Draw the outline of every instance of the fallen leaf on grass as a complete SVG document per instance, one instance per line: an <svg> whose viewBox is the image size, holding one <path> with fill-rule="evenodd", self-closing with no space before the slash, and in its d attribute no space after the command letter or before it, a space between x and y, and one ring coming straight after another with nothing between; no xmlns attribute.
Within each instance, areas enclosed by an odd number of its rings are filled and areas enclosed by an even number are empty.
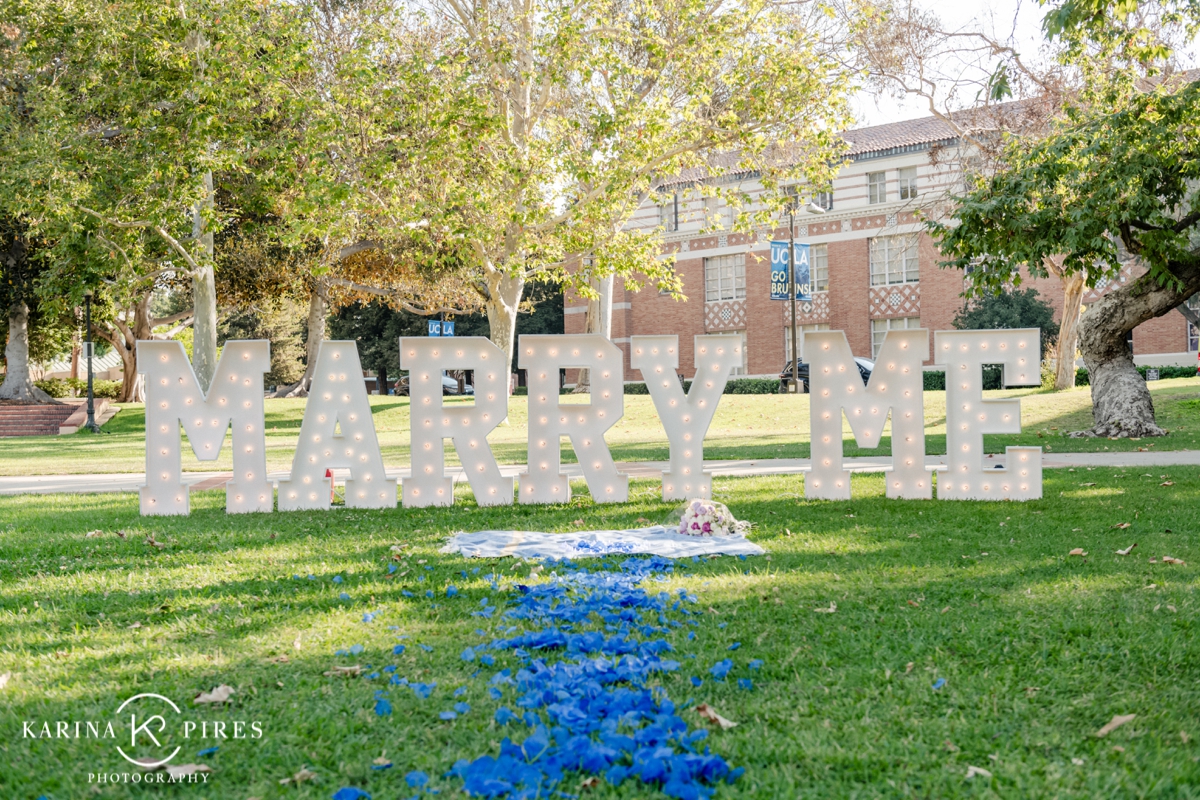
<svg viewBox="0 0 1200 800"><path fill-rule="evenodd" d="M1131 523L1125 522L1111 526L1111 529L1127 529L1131 527Z"/></svg>
<svg viewBox="0 0 1200 800"><path fill-rule="evenodd" d="M1110 722L1097 731L1096 737L1101 738L1107 736L1110 732L1135 719L1136 714L1131 714L1127 715L1115 715Z"/></svg>
<svg viewBox="0 0 1200 800"><path fill-rule="evenodd" d="M944 614L950 611L952 607L948 606L947 606L942 609L940 613Z"/></svg>
<svg viewBox="0 0 1200 800"><path fill-rule="evenodd" d="M362 674L362 667L358 665L353 665L349 666L335 666L329 671L324 672L324 676L335 677L356 677Z"/></svg>
<svg viewBox="0 0 1200 800"><path fill-rule="evenodd" d="M914 662L907 662L905 669L905 674L911 673L915 665Z"/></svg>
<svg viewBox="0 0 1200 800"><path fill-rule="evenodd" d="M1183 744L1189 743L1190 739L1189 735L1184 731L1180 731L1180 737Z"/></svg>
<svg viewBox="0 0 1200 800"><path fill-rule="evenodd" d="M100 530L93 530L85 533L85 538L99 538L104 533Z"/></svg>
<svg viewBox="0 0 1200 800"><path fill-rule="evenodd" d="M305 768L302 769L289 778L282 779L278 782L282 785L297 784L316 779L317 774Z"/></svg>
<svg viewBox="0 0 1200 800"><path fill-rule="evenodd" d="M1094 482L1086 482L1088 483L1083 483L1079 484L1079 486L1084 487L1092 487L1098 485Z"/></svg>
<svg viewBox="0 0 1200 800"><path fill-rule="evenodd" d="M1115 554L1122 556L1126 556L1130 554L1134 548L1138 545L1135 543L1126 548L1122 550L1115 551Z"/></svg>
<svg viewBox="0 0 1200 800"><path fill-rule="evenodd" d="M373 765L380 767L388 767L392 766L392 761L385 756L381 756L373 760Z"/></svg>
<svg viewBox="0 0 1200 800"><path fill-rule="evenodd" d="M1068 556L1075 556L1086 557L1087 553L1081 548L1074 548L1069 552Z"/></svg>
<svg viewBox="0 0 1200 800"><path fill-rule="evenodd" d="M835 613L837 610L837 606L835 602L831 601L828 608L814 608L813 611L819 613Z"/></svg>
<svg viewBox="0 0 1200 800"><path fill-rule="evenodd" d="M1160 482L1160 486L1168 487L1174 485L1174 482L1169 480L1161 483Z"/></svg>
<svg viewBox="0 0 1200 800"><path fill-rule="evenodd" d="M910 599L906 601L908 605L909 605L915 608L919 608L920 607L919 602Z"/></svg>
<svg viewBox="0 0 1200 800"><path fill-rule="evenodd" d="M11 672L7 672L0 675L0 689L2 689L6 686L9 681L11 677Z"/></svg>
<svg viewBox="0 0 1200 800"><path fill-rule="evenodd" d="M739 724L721 716L708 704L704 703L696 707L695 710L704 720L715 724L723 730L731 729Z"/></svg>
<svg viewBox="0 0 1200 800"><path fill-rule="evenodd" d="M142 623L138 622L135 622L128 626L127 625L127 629L138 629L142 627Z"/></svg>
<svg viewBox="0 0 1200 800"><path fill-rule="evenodd" d="M231 695L235 693L234 687L223 684L216 687L209 692L204 692L199 694L194 698L193 703L197 705L204 703L213 703L218 704L228 702Z"/></svg>
<svg viewBox="0 0 1200 800"><path fill-rule="evenodd" d="M1184 565L1187 563L1180 559L1169 556L1162 556L1162 563Z"/></svg>
<svg viewBox="0 0 1200 800"><path fill-rule="evenodd" d="M599 787L601 783L600 777L592 776L583 780L580 785L580 790L588 790Z"/></svg>
<svg viewBox="0 0 1200 800"><path fill-rule="evenodd" d="M643 517L638 517L640 518L637 518L636 522L646 524L651 522L647 519Z"/></svg>
<svg viewBox="0 0 1200 800"><path fill-rule="evenodd" d="M950 752L958 752L960 748L955 745L949 740L947 738L944 743L946 749Z"/></svg>
<svg viewBox="0 0 1200 800"><path fill-rule="evenodd" d="M968 780L976 776L976 775L987 778L991 778L992 774L989 770L971 765L968 766L966 777Z"/></svg>
<svg viewBox="0 0 1200 800"><path fill-rule="evenodd" d="M285 653L284 655L280 655L270 660L276 663L285 664L289 662L289 658Z"/></svg>
<svg viewBox="0 0 1200 800"><path fill-rule="evenodd" d="M585 524L583 519L578 519L572 522L572 524L577 526L581 526Z"/></svg>
<svg viewBox="0 0 1200 800"><path fill-rule="evenodd" d="M157 548L162 548L166 546L166 544L161 542L156 541L152 535L149 535L145 541L146 544Z"/></svg>

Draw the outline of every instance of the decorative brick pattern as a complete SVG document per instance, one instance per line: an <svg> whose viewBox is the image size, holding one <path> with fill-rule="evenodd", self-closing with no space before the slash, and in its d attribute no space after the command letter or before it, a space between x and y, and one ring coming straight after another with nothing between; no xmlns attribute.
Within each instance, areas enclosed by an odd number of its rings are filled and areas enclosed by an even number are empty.
<svg viewBox="0 0 1200 800"><path fill-rule="evenodd" d="M920 316L920 283L909 283L884 286L870 287L868 291L868 310L870 318L895 318Z"/></svg>
<svg viewBox="0 0 1200 800"><path fill-rule="evenodd" d="M811 301L797 301L797 323L801 325L828 323L830 315L829 292L817 292L812 295ZM782 308L784 326L790 325L791 319L791 303L786 301L776 301Z"/></svg>
<svg viewBox="0 0 1200 800"><path fill-rule="evenodd" d="M705 303L705 331L710 332L726 330L741 330L746 328L747 315L746 300L741 300Z"/></svg>

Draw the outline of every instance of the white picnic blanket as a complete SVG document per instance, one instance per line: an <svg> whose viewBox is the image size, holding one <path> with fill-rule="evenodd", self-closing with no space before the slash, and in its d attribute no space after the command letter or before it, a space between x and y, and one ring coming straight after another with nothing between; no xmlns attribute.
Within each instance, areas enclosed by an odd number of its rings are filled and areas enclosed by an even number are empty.
<svg viewBox="0 0 1200 800"><path fill-rule="evenodd" d="M555 533L522 531L485 531L454 534L442 549L444 553L460 553L466 557L571 558L617 554L648 554L674 558L709 555L760 555L766 552L741 534L707 537L698 537L680 534L675 527L652 526L635 529Z"/></svg>

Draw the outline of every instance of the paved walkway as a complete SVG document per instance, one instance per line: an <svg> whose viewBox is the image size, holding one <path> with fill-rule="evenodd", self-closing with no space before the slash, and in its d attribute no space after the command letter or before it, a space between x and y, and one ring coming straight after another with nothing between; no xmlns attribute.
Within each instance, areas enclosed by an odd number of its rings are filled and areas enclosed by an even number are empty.
<svg viewBox="0 0 1200 800"><path fill-rule="evenodd" d="M144 481L144 473L96 474L0 477L0 495L68 493L135 492ZM1049 453L1043 455L1043 468L1094 467L1127 468L1133 469L1188 466L1200 468L1200 451L1187 450L1156 452ZM798 474L810 469L810 459L761 459L757 460L711 460L705 462L705 469L715 476L744 476ZM233 477L231 472L185 472L182 476L192 491L218 488ZM658 478L668 467L668 462L617 462L618 469L636 478ZM858 472L878 472L891 464L890 456L845 458L846 468ZM582 472L578 464L563 464L564 473L573 478L582 478ZM525 469L525 465L501 465L501 474L514 476ZM931 467L945 465L945 456L928 456L925 463ZM447 471L457 481L465 481L462 468L448 466ZM388 469L389 477L400 478L409 476L408 470ZM1003 466L1004 456L988 456L988 462ZM268 476L275 481L287 477L286 472L273 472ZM348 471L335 471L339 482L349 476Z"/></svg>

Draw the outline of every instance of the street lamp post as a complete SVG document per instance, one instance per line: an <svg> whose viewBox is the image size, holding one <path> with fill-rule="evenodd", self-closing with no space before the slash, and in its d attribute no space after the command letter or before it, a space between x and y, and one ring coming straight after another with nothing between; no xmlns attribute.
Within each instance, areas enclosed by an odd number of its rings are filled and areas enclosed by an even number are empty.
<svg viewBox="0 0 1200 800"><path fill-rule="evenodd" d="M792 360L789 381L789 392L799 393L798 374L799 357L798 351L797 314L796 254L795 241L795 197L788 207L789 223L789 288L791 315L791 348Z"/></svg>
<svg viewBox="0 0 1200 800"><path fill-rule="evenodd" d="M89 290L84 293L85 303L85 325L87 357L87 420L86 427L93 432L99 432L99 427L96 423L95 416L93 385L93 348L90 313L90 306L93 295L93 291Z"/></svg>
<svg viewBox="0 0 1200 800"><path fill-rule="evenodd" d="M798 193L791 197L788 207L789 227L789 260L788 264L791 316L790 331L792 356L789 383L789 392L799 393L798 368L799 360L797 314L796 252L795 233L795 219L796 205L799 201ZM806 212L812 214L825 214L825 209L810 201L805 208Z"/></svg>

